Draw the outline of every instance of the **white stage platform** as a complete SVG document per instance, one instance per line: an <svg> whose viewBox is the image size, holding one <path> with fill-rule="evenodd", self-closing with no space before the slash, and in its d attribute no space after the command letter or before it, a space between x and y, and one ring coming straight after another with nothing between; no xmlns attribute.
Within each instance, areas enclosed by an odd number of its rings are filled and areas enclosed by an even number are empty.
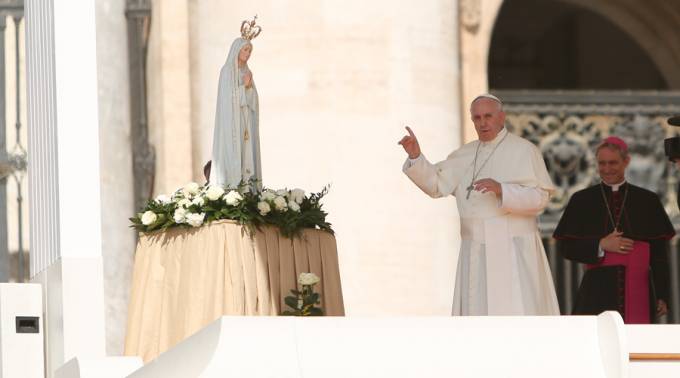
<svg viewBox="0 0 680 378"><path fill-rule="evenodd" d="M629 361L629 353L680 353L680 325L623 325L619 313L611 312L596 316L526 317L402 317L384 318L330 317L308 318L284 317L222 317L143 367L139 358L109 358L104 361L70 361L58 371L58 378L145 377L234 377L271 378L400 377L590 377L625 378L680 377L680 361Z"/></svg>
<svg viewBox="0 0 680 378"><path fill-rule="evenodd" d="M132 374L135 378L158 377L274 377L278 378L317 377L523 377L617 377L628 378L628 351L624 326L618 313L605 313L599 316L563 317L430 317L384 318L325 317L315 318L269 317L223 317Z"/></svg>

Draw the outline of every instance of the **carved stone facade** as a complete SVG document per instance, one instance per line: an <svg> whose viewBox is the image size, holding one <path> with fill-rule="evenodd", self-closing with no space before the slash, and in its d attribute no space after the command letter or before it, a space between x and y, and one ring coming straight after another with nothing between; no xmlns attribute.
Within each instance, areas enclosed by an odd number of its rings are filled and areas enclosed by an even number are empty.
<svg viewBox="0 0 680 378"><path fill-rule="evenodd" d="M460 0L459 5L460 18L461 26L467 30L472 33L476 32L481 22L481 0Z"/></svg>

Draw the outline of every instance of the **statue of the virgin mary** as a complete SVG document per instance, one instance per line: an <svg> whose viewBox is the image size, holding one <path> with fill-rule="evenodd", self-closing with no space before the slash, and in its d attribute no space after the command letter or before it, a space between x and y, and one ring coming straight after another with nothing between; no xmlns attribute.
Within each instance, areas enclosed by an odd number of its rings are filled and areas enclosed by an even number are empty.
<svg viewBox="0 0 680 378"><path fill-rule="evenodd" d="M252 51L251 41L261 32L261 28L255 25L256 17L251 21L243 21L241 25L241 37L234 40L229 51L227 59L220 71L212 153L212 161L209 180L212 184L236 188L240 182L255 179L261 182L261 172L259 130L259 115L258 96L251 72L247 64Z"/></svg>

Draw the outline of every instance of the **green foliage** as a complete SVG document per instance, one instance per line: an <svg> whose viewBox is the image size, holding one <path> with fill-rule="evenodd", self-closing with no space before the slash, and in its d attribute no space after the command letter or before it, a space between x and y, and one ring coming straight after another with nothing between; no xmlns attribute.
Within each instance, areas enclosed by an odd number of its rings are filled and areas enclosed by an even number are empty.
<svg viewBox="0 0 680 378"><path fill-rule="evenodd" d="M197 227L213 221L227 219L248 227L251 231L264 225L276 226L284 237L299 236L304 228L314 228L333 233L331 226L326 220L327 213L323 209L320 201L328 193L329 187L324 187L321 192L305 195L300 189L275 191L267 189L254 191L250 188L258 188L258 183L254 181L239 184L238 188L222 188L225 192L215 200L215 187L190 184L186 187L178 190L170 196L160 196L148 202L142 211L130 218L131 226L141 232L163 231L173 227ZM240 200L227 203L227 198L230 192L238 193ZM271 209L266 213L257 206L265 202ZM277 208L276 203L285 200L286 206ZM142 220L147 212L147 224ZM204 218L190 220L189 217L200 217ZM155 218L153 222L148 221Z"/></svg>

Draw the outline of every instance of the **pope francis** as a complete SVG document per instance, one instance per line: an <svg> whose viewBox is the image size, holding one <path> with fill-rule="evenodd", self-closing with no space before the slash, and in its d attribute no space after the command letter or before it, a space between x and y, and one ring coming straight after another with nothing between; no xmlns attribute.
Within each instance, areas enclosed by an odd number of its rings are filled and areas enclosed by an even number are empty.
<svg viewBox="0 0 680 378"><path fill-rule="evenodd" d="M545 208L554 189L540 152L532 143L504 129L505 117L502 101L493 95L483 94L472 100L470 111L479 140L465 144L439 163L433 164L422 154L416 136L410 128L406 127L408 134L399 141L409 156L403 167L404 173L424 192L434 198L452 195L456 196L461 228L461 246L457 269L452 311L453 315L559 315L559 309L549 268L538 230L536 218Z"/></svg>

